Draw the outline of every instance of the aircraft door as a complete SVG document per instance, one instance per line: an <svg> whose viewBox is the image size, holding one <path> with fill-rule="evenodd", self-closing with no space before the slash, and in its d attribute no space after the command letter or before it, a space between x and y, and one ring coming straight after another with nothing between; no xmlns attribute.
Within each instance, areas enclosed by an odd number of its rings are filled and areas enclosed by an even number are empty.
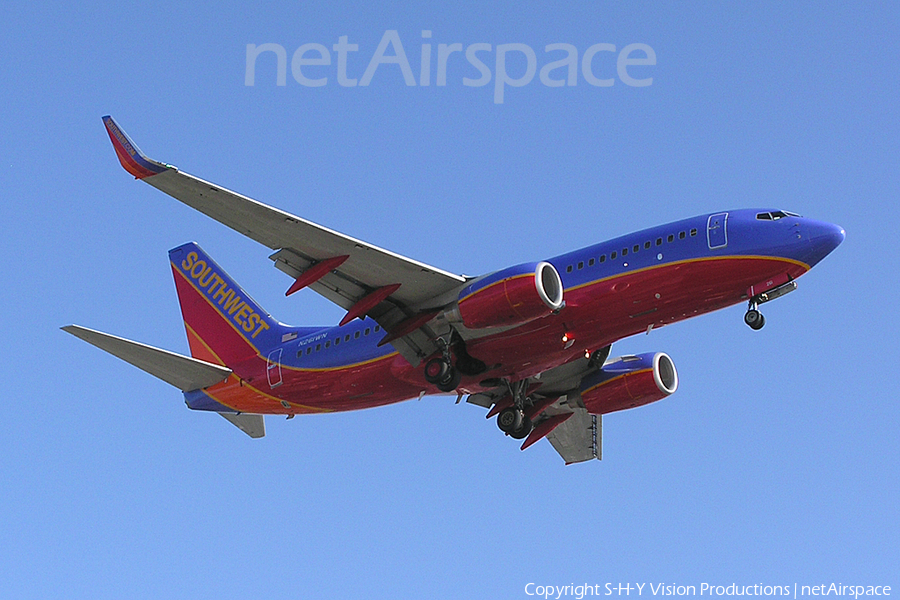
<svg viewBox="0 0 900 600"><path fill-rule="evenodd" d="M719 213L711 215L708 219L708 226L707 230L708 238L708 246L711 250L727 246L727 220L728 212L725 213Z"/></svg>
<svg viewBox="0 0 900 600"><path fill-rule="evenodd" d="M283 351L281 347L269 353L267 360L267 370L266 368L267 378L271 389L279 386L283 383L282 376L281 365L280 363Z"/></svg>

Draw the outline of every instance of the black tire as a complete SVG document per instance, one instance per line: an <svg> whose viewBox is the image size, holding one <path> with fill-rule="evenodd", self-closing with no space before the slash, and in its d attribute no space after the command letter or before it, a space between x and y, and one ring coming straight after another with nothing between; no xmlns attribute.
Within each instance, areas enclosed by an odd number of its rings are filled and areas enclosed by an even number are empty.
<svg viewBox="0 0 900 600"><path fill-rule="evenodd" d="M438 389L443 392L450 392L456 390L460 383L461 379L461 374L458 369L450 366L443 378L435 384Z"/></svg>
<svg viewBox="0 0 900 600"><path fill-rule="evenodd" d="M524 439L530 434L533 429L533 423L528 417L523 415L521 424L519 428L509 434L511 438L518 439Z"/></svg>
<svg viewBox="0 0 900 600"><path fill-rule="evenodd" d="M745 323L754 330L758 330L762 328L765 324L765 320L762 314L758 310L752 309L748 310L744 317Z"/></svg>
<svg viewBox="0 0 900 600"><path fill-rule="evenodd" d="M589 367L602 367L602 366L610 355L611 345L605 347L594 351L591 355L589 361Z"/></svg>
<svg viewBox="0 0 900 600"><path fill-rule="evenodd" d="M500 411L497 418L497 423L500 430L507 434L512 435L512 433L521 427L524 416L519 410L513 407L509 407Z"/></svg>
<svg viewBox="0 0 900 600"><path fill-rule="evenodd" d="M447 361L442 358L433 358L426 363L424 370L424 377L428 383L435 385L446 379L448 374L451 369L451 365Z"/></svg>
<svg viewBox="0 0 900 600"><path fill-rule="evenodd" d="M760 318L758 324L754 328L754 330L759 330L763 328L766 322L764 315L760 315Z"/></svg>

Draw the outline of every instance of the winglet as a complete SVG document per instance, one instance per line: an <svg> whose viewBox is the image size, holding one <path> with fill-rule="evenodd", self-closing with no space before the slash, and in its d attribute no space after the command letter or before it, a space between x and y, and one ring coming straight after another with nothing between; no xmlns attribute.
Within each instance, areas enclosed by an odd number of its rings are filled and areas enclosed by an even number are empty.
<svg viewBox="0 0 900 600"><path fill-rule="evenodd" d="M112 117L107 115L102 118L119 160L123 167L137 179L142 179L162 172L170 168L170 166L153 160L144 155L140 150L117 124Z"/></svg>

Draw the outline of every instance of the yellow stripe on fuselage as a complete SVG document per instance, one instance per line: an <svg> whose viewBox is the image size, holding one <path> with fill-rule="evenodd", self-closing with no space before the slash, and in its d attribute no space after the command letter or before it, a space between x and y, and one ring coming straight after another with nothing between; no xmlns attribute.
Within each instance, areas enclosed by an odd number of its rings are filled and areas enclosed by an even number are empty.
<svg viewBox="0 0 900 600"><path fill-rule="evenodd" d="M614 279L662 268L698 262L742 259L757 260L764 260L789 263L800 267L809 272L811 268L808 264L792 259L780 257L747 255L734 255L732 256L726 256L708 257L688 259L644 267L639 269L631 270L591 281L565 289L566 292L577 290Z"/></svg>
<svg viewBox="0 0 900 600"><path fill-rule="evenodd" d="M281 399L266 393L234 374L225 382L215 385L211 387L214 388L229 384L231 377L235 377L242 387L273 401L281 405ZM212 355L223 365L228 366L210 347L196 331L185 321L185 326L189 333L195 336ZM293 406L312 412L332 412L330 409L320 408L303 405L285 400L287 402ZM217 402L227 407L240 412L239 409L224 402L218 398L208 388L203 391ZM264 360L261 355L257 353L257 358Z"/></svg>

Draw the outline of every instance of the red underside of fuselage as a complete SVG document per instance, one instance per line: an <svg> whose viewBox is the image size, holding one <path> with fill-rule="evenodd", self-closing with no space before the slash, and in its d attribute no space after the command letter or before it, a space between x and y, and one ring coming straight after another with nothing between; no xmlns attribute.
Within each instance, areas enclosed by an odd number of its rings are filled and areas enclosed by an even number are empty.
<svg viewBox="0 0 900 600"><path fill-rule="evenodd" d="M745 301L748 287L784 273L795 279L807 271L809 267L796 261L772 257L718 257L685 261L629 272L565 291L566 306L558 314L541 318L512 330L468 342L467 349L470 355L489 365L489 370L475 377L464 377L459 389L467 393L482 391L479 382L488 378L506 377L517 380L548 370L628 336ZM223 405L241 412L268 414L292 414L363 409L405 400L426 393L440 393L424 381L422 366L413 367L395 353L369 362L328 369L296 369L282 366L282 384L270 389L266 376L266 359L258 355L232 368L237 376L207 390L208 395ZM216 316L211 305L194 306L200 312L208 310L210 320ZM201 341L192 338L192 348Z"/></svg>

